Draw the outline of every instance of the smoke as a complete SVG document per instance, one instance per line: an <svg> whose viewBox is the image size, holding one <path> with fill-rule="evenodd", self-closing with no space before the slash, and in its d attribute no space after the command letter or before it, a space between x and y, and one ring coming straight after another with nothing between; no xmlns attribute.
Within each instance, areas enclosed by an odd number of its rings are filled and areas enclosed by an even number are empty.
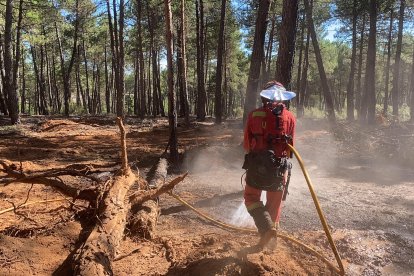
<svg viewBox="0 0 414 276"><path fill-rule="evenodd" d="M238 146L226 145L228 146L212 146L204 148L191 150L187 152L184 162L184 168L188 171L192 177L198 180L194 182L206 192L212 192L216 194L224 195L227 193L233 193L241 190L240 179L244 171L241 167L243 162L243 156L244 156L242 148Z"/></svg>
<svg viewBox="0 0 414 276"><path fill-rule="evenodd" d="M244 205L243 192L245 183L243 175L245 171L241 168L244 160L244 152L241 146L237 145L232 145L218 146L213 146L207 147L200 149L193 149L187 152L184 162L185 169L189 171L194 186L189 187L190 192L201 196L204 199L197 203L197 207L207 207L206 211L216 218L235 225L243 226L251 226L253 222L248 214Z"/></svg>
<svg viewBox="0 0 414 276"><path fill-rule="evenodd" d="M381 152L369 150L360 151L358 147L362 142L351 137L337 137L323 121L317 120L302 119L298 121L295 143L295 147L301 155L311 179L316 193L329 221L336 227L348 227L355 224L365 228L364 219L358 218L352 206L360 206L368 210L381 199L381 205L389 207L388 199L390 194L397 199L403 211L412 210L412 199L408 195L412 194L412 179L414 179L414 171L410 168L401 166L386 155L378 157ZM237 226L250 227L254 224L244 205L243 194L244 178L241 182L241 177L244 171L241 167L244 160L244 152L241 146L236 144L226 144L194 149L186 151L185 167L190 173L190 186L186 186L185 190L197 197L196 206L214 217ZM320 223L308 187L296 158L292 158L293 170L287 199L283 204L281 223L284 230L291 231L320 229ZM372 221L384 216L380 211L368 212ZM261 196L264 202L265 191ZM375 196L376 192L383 196ZM405 150L410 152L410 147Z"/></svg>
<svg viewBox="0 0 414 276"><path fill-rule="evenodd" d="M244 150L239 146L212 146L188 152L185 161L185 167L190 173L191 177L198 186L190 188L194 192L208 196L213 195L210 200L204 200L197 206L205 207L209 207L208 211L215 217L233 225L241 227L254 227L254 223L244 204L243 193L245 183L243 175L245 171L241 167L244 160ZM264 205L266 202L266 192L262 192L261 199Z"/></svg>
<svg viewBox="0 0 414 276"><path fill-rule="evenodd" d="M231 217L230 224L241 227L254 227L255 225L253 220L246 208L244 202L242 202L237 209L233 212L232 213ZM261 200L265 206L266 202L266 192L262 192L261 196Z"/></svg>

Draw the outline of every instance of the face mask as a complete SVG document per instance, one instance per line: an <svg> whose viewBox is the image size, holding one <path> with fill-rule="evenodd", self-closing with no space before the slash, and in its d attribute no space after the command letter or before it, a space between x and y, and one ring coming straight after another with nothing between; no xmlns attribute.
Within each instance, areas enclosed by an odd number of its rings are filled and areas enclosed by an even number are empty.
<svg viewBox="0 0 414 276"><path fill-rule="evenodd" d="M272 114L276 115L274 116L279 116L282 112L284 108L284 105L281 103L274 103L272 106Z"/></svg>

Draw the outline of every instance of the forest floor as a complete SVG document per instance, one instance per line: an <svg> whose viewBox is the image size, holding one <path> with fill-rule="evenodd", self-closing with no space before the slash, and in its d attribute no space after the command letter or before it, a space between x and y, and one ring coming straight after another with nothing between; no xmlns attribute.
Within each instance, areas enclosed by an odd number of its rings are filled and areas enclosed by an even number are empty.
<svg viewBox="0 0 414 276"><path fill-rule="evenodd" d="M332 130L324 120L299 119L297 129L296 146L304 161L345 265L347 275L414 275L414 125L406 123L387 123L380 126L360 128L357 124L342 123ZM320 259L301 248L278 238L276 249L243 255L239 253L258 242L258 235L239 233L220 228L206 221L165 193L160 199L161 212L155 238L151 240L134 237L127 233L121 244L119 254L126 254L137 248L136 253L113 263L114 275L335 275ZM168 178L172 178L185 171L189 172L187 178L175 188L174 192L211 216L231 224L243 226L253 225L244 208L241 179L243 158L241 120L230 120L218 126L208 120L202 123L193 122L189 129L179 126L178 137L182 161L181 166L170 170ZM0 119L0 158L20 163L25 170L54 168L76 163L98 163L119 162L119 132L113 117L93 117L49 118L32 116L23 118L23 124L17 127L6 126L9 119ZM78 200L72 208L70 202L62 201L37 204L0 214L0 275L60 275L56 271L75 247L82 228L93 220L93 214L83 212L87 203ZM282 213L281 229L320 251L329 259L335 262L298 163L294 160L289 194ZM168 140L168 121L164 119L140 119L130 117L126 119L128 157L133 169L144 175L166 148ZM0 211L25 202L63 197L54 189L45 185L16 182L6 186L0 186ZM75 183L79 178L61 177L62 181L80 186L89 183Z"/></svg>

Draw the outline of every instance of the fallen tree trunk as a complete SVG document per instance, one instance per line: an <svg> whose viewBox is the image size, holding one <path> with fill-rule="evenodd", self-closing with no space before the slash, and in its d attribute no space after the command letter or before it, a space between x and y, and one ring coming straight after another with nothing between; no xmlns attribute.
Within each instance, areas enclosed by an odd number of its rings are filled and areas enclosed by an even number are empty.
<svg viewBox="0 0 414 276"><path fill-rule="evenodd" d="M131 212L132 214L129 219L128 227L131 234L140 236L148 239L153 239L157 221L160 213L160 209L158 205L158 201L154 200L160 195L171 190L186 177L188 173L187 173L174 179L170 182L162 186L155 189L148 190L140 192L131 196L130 200L132 204Z"/></svg>
<svg viewBox="0 0 414 276"><path fill-rule="evenodd" d="M109 183L109 188L104 193L102 201L100 205L99 214L97 218L97 223L83 245L78 249L74 255L72 266L75 275L113 275L111 261L114 260L117 254L117 248L123 238L126 221L126 217L129 209L129 205L125 198L130 188L134 183L136 178L130 169L127 162L126 141L125 129L123 125L122 121L119 117L117 120L121 133L121 147L122 165L118 176L115 176Z"/></svg>
<svg viewBox="0 0 414 276"><path fill-rule="evenodd" d="M127 228L128 228L130 234L137 235L146 239L153 239L156 228L157 221L160 214L160 208L158 204L158 200L154 199L150 199L142 203L132 204ZM156 188L163 185L165 181L167 173L168 164L166 158L160 158L157 164L152 167L149 171L147 177L148 183L147 181L146 190Z"/></svg>
<svg viewBox="0 0 414 276"><path fill-rule="evenodd" d="M128 225L127 227L130 234L136 236L142 237L142 238L151 240L154 238L156 227L160 213L160 208L156 200L148 200L141 204L135 206L131 208L131 214L128 220Z"/></svg>
<svg viewBox="0 0 414 276"><path fill-rule="evenodd" d="M113 275L111 265L111 261L115 258L117 254L116 250L123 237L126 221L126 217L129 207L125 201L125 197L129 189L133 184L136 178L133 173L129 170L125 175L121 175L114 178L113 183L108 192L104 196L103 201L100 207L101 211L98 217L98 221L88 238L81 248L76 252L72 266L75 275Z"/></svg>
<svg viewBox="0 0 414 276"><path fill-rule="evenodd" d="M156 188L162 186L165 182L167 175L168 163L166 159L161 156L158 161L149 171L146 178L149 184L149 188Z"/></svg>

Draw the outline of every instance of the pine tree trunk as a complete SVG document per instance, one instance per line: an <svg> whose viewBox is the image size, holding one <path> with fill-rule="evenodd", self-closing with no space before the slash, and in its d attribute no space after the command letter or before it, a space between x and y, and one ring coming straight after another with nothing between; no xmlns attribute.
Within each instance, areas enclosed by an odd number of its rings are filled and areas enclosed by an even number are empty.
<svg viewBox="0 0 414 276"><path fill-rule="evenodd" d="M305 17L305 13L303 12L301 23L300 43L299 48L299 56L298 67L296 85L297 96L296 97L296 104L298 112L296 113L299 113L299 107L301 104L301 78L303 58L303 46L305 26L305 22L306 18Z"/></svg>
<svg viewBox="0 0 414 276"><path fill-rule="evenodd" d="M85 93L87 101L87 107L86 112L89 113L93 113L92 110L92 104L90 88L89 73L88 66L88 62L85 44L85 41L83 40L82 46L83 52L82 50L84 62L85 79L86 83L85 88Z"/></svg>
<svg viewBox="0 0 414 276"><path fill-rule="evenodd" d="M61 107L61 102L59 94L59 90L57 85L56 68L55 56L53 50L52 52L52 64L53 72L52 70L53 88L53 99L54 97L53 107L54 113L60 113Z"/></svg>
<svg viewBox="0 0 414 276"><path fill-rule="evenodd" d="M189 115L190 111L189 110L188 91L187 78L187 68L186 41L186 29L185 6L185 1L181 0L180 13L181 37L180 42L181 40L181 58L179 61L181 64L181 73L180 71L182 90L182 103L184 106L184 111L185 123L188 128L189 124Z"/></svg>
<svg viewBox="0 0 414 276"><path fill-rule="evenodd" d="M64 89L64 110L65 116L69 116L69 111L70 113L69 107L71 95L70 86L70 78L71 72L74 62L76 52L77 48L77 44L79 24L79 13L78 15L79 7L79 0L76 0L75 4L76 16L75 14L74 37L72 51L68 67L65 67L65 59L62 45L56 22L55 23L55 29L59 48L60 52L61 68L62 77Z"/></svg>
<svg viewBox="0 0 414 276"><path fill-rule="evenodd" d="M246 122L249 112L253 110L256 106L257 98L257 93L259 82L261 62L262 62L264 53L264 46L266 30L266 22L268 15L271 0L260 0L259 5L258 11L256 19L255 30L251 59L248 79L246 91L246 98L244 104L243 122Z"/></svg>
<svg viewBox="0 0 414 276"><path fill-rule="evenodd" d="M19 111L18 106L18 98L15 87L13 87L13 74L12 67L13 63L12 58L12 34L13 12L13 0L6 0L5 22L4 31L4 58L3 56L4 62L5 76L3 82L3 89L6 94L7 92L7 103L10 119L11 117L11 124L16 124L20 123Z"/></svg>
<svg viewBox="0 0 414 276"><path fill-rule="evenodd" d="M153 74L152 83L152 100L153 98L152 105L152 114L154 117L158 115L159 113L159 107L157 89L157 74L158 76L157 69L157 54L155 49L151 49L152 53L151 57L152 63L152 76Z"/></svg>
<svg viewBox="0 0 414 276"><path fill-rule="evenodd" d="M224 43L224 38L225 34L224 32L226 16L226 0L222 0L221 11L220 27L218 39L217 52L217 59L216 76L215 99L215 124L221 124L223 112L222 107L222 93L223 65Z"/></svg>
<svg viewBox="0 0 414 276"><path fill-rule="evenodd" d="M350 69L350 73L348 82L347 87L347 120L349 121L353 121L354 119L354 87L355 69L357 44L356 37L356 33L357 13L356 9L357 1L353 0L353 8L352 31L352 51Z"/></svg>
<svg viewBox="0 0 414 276"><path fill-rule="evenodd" d="M24 48L22 45L22 53L21 64L22 68L21 75L21 82L22 86L21 93L21 113L26 113L26 82L25 69L25 59ZM1 90L0 92L0 104L1 102Z"/></svg>
<svg viewBox="0 0 414 276"><path fill-rule="evenodd" d="M18 80L19 72L19 65L21 53L20 43L21 39L21 33L23 14L23 0L20 0L19 3L18 15L18 19L16 29L16 40L15 55L13 65L13 86L12 86L14 90L13 94L17 96L13 96L16 101L14 108L19 112L18 104L19 98L18 100L19 90Z"/></svg>
<svg viewBox="0 0 414 276"><path fill-rule="evenodd" d="M0 98L3 98L3 104L5 109L4 112L5 115L9 115L8 108L8 91L4 90L5 79L4 60L3 61L4 53L4 46L1 42L0 45L0 67L1 85L1 90L2 94ZM0 31L0 41L3 41L2 37L2 33Z"/></svg>
<svg viewBox="0 0 414 276"><path fill-rule="evenodd" d="M94 58L92 65L92 81L91 98L91 108L90 110L91 114L96 115L96 69L95 71L96 62Z"/></svg>
<svg viewBox="0 0 414 276"><path fill-rule="evenodd" d="M79 56L79 60L77 68L76 76L77 84L78 89L79 87L80 96L81 94L82 104L84 109L87 114L89 110L87 100L84 89L83 90L82 84L80 70L80 58ZM80 55L80 50L79 53Z"/></svg>
<svg viewBox="0 0 414 276"><path fill-rule="evenodd" d="M120 69L120 65L119 63L120 59L119 46L118 25L117 8L117 4L116 0L112 0L113 16L113 29L114 43L114 47L113 51L117 54L115 54L114 63L115 64L114 69L114 75L115 105L115 109L117 116L124 117L117 114L123 112L123 105L121 110L121 101L123 101L123 95L120 95L119 86L120 76L119 78Z"/></svg>
<svg viewBox="0 0 414 276"><path fill-rule="evenodd" d="M222 103L223 115L225 119L229 116L229 107L228 109L229 103L229 94L227 74L227 69L226 71L227 65L227 61L226 54L224 54L223 71L224 77L223 90L224 94ZM223 52L226 53L226 43L224 43L223 48Z"/></svg>
<svg viewBox="0 0 414 276"><path fill-rule="evenodd" d="M106 4L108 21L108 25L110 38L111 58L111 79L110 84L111 82L111 90L114 91L116 97L116 92L115 77L116 76L114 76L117 69L116 70L117 65L116 63L117 57L117 53L115 47L114 27L112 22L112 18L110 10L110 5L109 0L106 0ZM114 102L115 98L113 94L111 105L111 110L115 110L114 106Z"/></svg>
<svg viewBox="0 0 414 276"><path fill-rule="evenodd" d="M316 61L318 66L318 70L320 75L322 88L324 96L326 109L327 113L328 119L331 123L335 123L336 119L335 120L334 104L332 94L328 84L328 82L324 67L320 49L314 25L312 14L312 8L309 4L309 0L304 1L305 4L306 16L308 24L308 28L309 28L315 53Z"/></svg>
<svg viewBox="0 0 414 276"><path fill-rule="evenodd" d="M133 61L134 69L134 98L133 105L134 103L133 110L134 115L138 115L139 113L139 104L140 100L139 95L139 70L140 72L139 64L139 60L138 55L139 57L138 51L135 51L134 58L134 63Z"/></svg>
<svg viewBox="0 0 414 276"><path fill-rule="evenodd" d="M395 63L394 66L393 81L392 83L393 85L391 93L392 95L392 99L393 115L397 117L398 119L399 111L399 105L400 83L400 71L402 40L403 32L404 16L405 4L405 0L401 0L400 3L399 17L398 30L397 44L396 49Z"/></svg>
<svg viewBox="0 0 414 276"><path fill-rule="evenodd" d="M362 97L363 99L362 88L362 77L363 57L364 40L365 30L366 20L366 16L364 13L363 17L361 33L359 51L359 56L358 73L357 84L356 99L355 104L357 111L358 119L360 119L361 115Z"/></svg>
<svg viewBox="0 0 414 276"><path fill-rule="evenodd" d="M182 74L183 69L182 68L182 52L181 54L182 46L182 29L180 25L178 25L177 28L177 40L175 50L176 48L176 58L177 62L176 64L177 68L176 83L176 88L178 92L177 97L177 102L178 116L180 117L184 117L185 113L185 103L184 99L183 94Z"/></svg>
<svg viewBox="0 0 414 276"><path fill-rule="evenodd" d="M263 79L262 83L265 83L269 81L270 77L270 72L272 57L273 48L275 32L276 18L276 14L272 17L271 22L271 27L269 33L269 39L268 44L266 48L266 53L264 65L265 67L263 71L263 74L262 79Z"/></svg>
<svg viewBox="0 0 414 276"><path fill-rule="evenodd" d="M0 113L3 113L4 115L8 115L8 112L5 100L3 96L3 86L1 83L0 90ZM23 101L23 98L22 99ZM23 111L22 112L23 114Z"/></svg>
<svg viewBox="0 0 414 276"><path fill-rule="evenodd" d="M64 56L59 34L58 33L56 24L55 23L56 32L59 46L60 50L61 68L63 82L64 90L64 110L65 116L69 116L69 107L71 95L70 86L70 77L71 67L70 65L68 69L65 68L65 63Z"/></svg>
<svg viewBox="0 0 414 276"><path fill-rule="evenodd" d="M279 34L279 46L276 65L276 72L275 79L284 85L287 89L291 89L291 79L292 69L294 61L294 56L295 46L297 17L298 11L298 0L283 0L282 22Z"/></svg>
<svg viewBox="0 0 414 276"><path fill-rule="evenodd" d="M411 94L410 111L410 121L413 122L414 122L414 50L413 48L412 63L411 81Z"/></svg>
<svg viewBox="0 0 414 276"><path fill-rule="evenodd" d="M82 105L81 95L84 92L81 93L79 83L80 85L80 62L79 55L77 55L77 57L75 69L75 74L76 92L76 103L77 107L81 107ZM79 45L78 47L78 54L79 52Z"/></svg>
<svg viewBox="0 0 414 276"><path fill-rule="evenodd" d="M385 84L384 105L383 114L385 117L388 111L389 89L390 64L391 56L392 35L394 13L392 7L390 10L390 21L388 38L387 47L387 61L385 71Z"/></svg>
<svg viewBox="0 0 414 276"><path fill-rule="evenodd" d="M55 27L59 48L60 52L61 70L62 77L63 81L64 91L64 112L66 116L69 116L69 105L70 91L69 82L67 78L67 74L66 72L64 58L62 46L60 37L57 26L55 21Z"/></svg>
<svg viewBox="0 0 414 276"><path fill-rule="evenodd" d="M97 63L96 66L96 74L95 91L95 98L96 112L97 114L101 114L101 99L100 95L101 91L101 87L100 70L99 63Z"/></svg>
<svg viewBox="0 0 414 276"><path fill-rule="evenodd" d="M151 91L152 87L151 80L152 80L151 76L151 72L152 68L151 63L152 57L151 59L152 53L153 52L149 51L147 63L148 64L147 69L147 76L146 81L147 79L146 86L146 94L147 98L146 102L147 106L146 107L146 111L148 115L152 113L152 95Z"/></svg>
<svg viewBox="0 0 414 276"><path fill-rule="evenodd" d="M139 114L142 119L145 115L146 111L145 96L145 83L144 72L145 68L144 63L145 65L143 53L142 38L142 26L141 22L142 18L142 0L137 0L137 15L138 39L137 44L138 42L139 65L139 89L138 93L140 94L140 107Z"/></svg>
<svg viewBox="0 0 414 276"><path fill-rule="evenodd" d="M46 79L47 92L47 96L48 100L47 104L49 111L53 108L53 101L52 90L51 67L50 69L51 65L49 56L46 45L45 47L45 53L46 71L46 75L47 81ZM43 28L43 30L45 34L45 30Z"/></svg>
<svg viewBox="0 0 414 276"><path fill-rule="evenodd" d="M124 88L124 62L125 64L124 57L124 12L125 8L124 4L124 0L120 0L119 3L119 35L118 40L119 48L118 65L119 63L118 70L119 70L118 74L117 89L117 116L124 118L124 94L125 93Z"/></svg>
<svg viewBox="0 0 414 276"><path fill-rule="evenodd" d="M375 123L375 115L376 93L375 73L376 59L376 39L377 7L377 0L370 0L370 26L368 39L367 62L366 66L365 85L365 93L362 98L361 111L361 115L360 119L362 123L367 122L371 124Z"/></svg>
<svg viewBox="0 0 414 276"><path fill-rule="evenodd" d="M204 9L203 0L196 0L196 25L197 31L196 29L197 51L197 119L201 121L205 121L206 111L206 107L207 101L205 88L204 59L204 27Z"/></svg>
<svg viewBox="0 0 414 276"><path fill-rule="evenodd" d="M124 117L124 43L123 39L124 23L124 0L119 0L119 23L117 16L117 2L114 0L112 4L113 11L111 12L109 1L110 0L106 0L107 12L111 46L113 75L114 85L116 97L116 113L118 117ZM112 15L113 13L113 19L111 15Z"/></svg>
<svg viewBox="0 0 414 276"><path fill-rule="evenodd" d="M39 114L43 114L44 112L42 98L42 88L40 72L38 64L38 61L37 54L35 46L31 46L31 50L33 67L34 72L36 79L36 86L38 87L38 91L39 99L41 100L37 100L37 97L35 97L38 104L39 109L38 110Z"/></svg>
<svg viewBox="0 0 414 276"><path fill-rule="evenodd" d="M34 113L35 115L39 115L39 84L36 80L35 88L34 99L33 105Z"/></svg>
<svg viewBox="0 0 414 276"><path fill-rule="evenodd" d="M97 66L97 110L98 114L102 114L102 110L101 95L101 77L99 63Z"/></svg>
<svg viewBox="0 0 414 276"><path fill-rule="evenodd" d="M111 89L110 91L109 77L108 66L107 51L107 47L106 42L105 40L104 58L105 76L105 97L106 113L109 114L111 113L110 94Z"/></svg>
<svg viewBox="0 0 414 276"><path fill-rule="evenodd" d="M166 26L166 32L165 39L166 37L167 59L167 69L168 73L167 77L169 108L168 112L169 118L170 137L169 140L170 153L170 157L173 163L176 163L178 160L178 154L177 135L176 131L177 127L176 97L174 89L173 63L173 51L172 22L172 17L170 0L164 0L164 7Z"/></svg>
<svg viewBox="0 0 414 276"><path fill-rule="evenodd" d="M159 105L160 113L162 117L165 117L165 113L163 99L161 93L161 79L160 75L161 69L159 52L158 51L157 60L157 71L158 73L156 77L157 77L157 93L159 100Z"/></svg>
<svg viewBox="0 0 414 276"><path fill-rule="evenodd" d="M44 65L45 61L44 54L44 46L40 46L40 83L39 81L40 89L40 104L42 112L42 115L49 115L49 112L47 104L46 95L46 83L44 75Z"/></svg>
<svg viewBox="0 0 414 276"><path fill-rule="evenodd" d="M4 78L5 80L4 73L4 65L2 56L3 56L2 46L1 44L3 43L0 43L0 87L0 112L4 114L4 115L8 115L7 99L7 95L5 91L4 90ZM1 40L1 32L0 34L0 42Z"/></svg>

